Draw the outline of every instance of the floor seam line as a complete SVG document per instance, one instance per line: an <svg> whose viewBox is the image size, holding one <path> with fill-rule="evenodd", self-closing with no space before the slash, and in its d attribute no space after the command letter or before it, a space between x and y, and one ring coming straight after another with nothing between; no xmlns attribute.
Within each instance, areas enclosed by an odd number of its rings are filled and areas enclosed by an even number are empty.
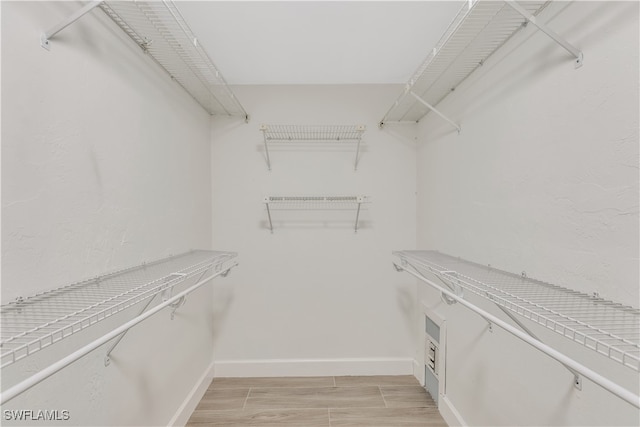
<svg viewBox="0 0 640 427"><path fill-rule="evenodd" d="M389 408L389 407L382 391L380 386L378 386L378 389L382 398L384 405L385 408Z"/></svg>
<svg viewBox="0 0 640 427"><path fill-rule="evenodd" d="M250 408L250 410L270 411L271 410L275 411L282 410L315 410L332 409L336 410L351 409L385 409L385 406L333 406L311 407L297 407L285 406L281 407L273 406L267 406L263 407L258 407ZM201 410L204 411L218 412L231 411L236 411L239 409L219 409L217 410Z"/></svg>
<svg viewBox="0 0 640 427"><path fill-rule="evenodd" d="M249 395L251 391L251 387L249 387L247 391L247 395L246 396L243 404L242 411L244 411L246 407L246 405Z"/></svg>

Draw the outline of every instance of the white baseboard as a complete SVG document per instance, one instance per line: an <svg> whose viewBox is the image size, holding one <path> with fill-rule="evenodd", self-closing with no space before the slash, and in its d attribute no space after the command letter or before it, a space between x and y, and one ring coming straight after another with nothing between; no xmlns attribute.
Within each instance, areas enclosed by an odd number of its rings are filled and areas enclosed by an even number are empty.
<svg viewBox="0 0 640 427"><path fill-rule="evenodd" d="M417 360L413 360L413 376L417 379L421 386L425 387L424 386L425 377L424 366L420 366L420 365Z"/></svg>
<svg viewBox="0 0 640 427"><path fill-rule="evenodd" d="M440 396L438 407L440 413L448 426L458 426L465 427L468 425L457 410L450 400L445 396Z"/></svg>
<svg viewBox="0 0 640 427"><path fill-rule="evenodd" d="M215 361L215 377L245 377L308 376L334 376L399 375L413 375L413 358L352 358L347 359L280 359Z"/></svg>
<svg viewBox="0 0 640 427"><path fill-rule="evenodd" d="M169 427L184 427L198 404L204 395L214 377L215 362L212 361L189 394L187 396L168 424Z"/></svg>

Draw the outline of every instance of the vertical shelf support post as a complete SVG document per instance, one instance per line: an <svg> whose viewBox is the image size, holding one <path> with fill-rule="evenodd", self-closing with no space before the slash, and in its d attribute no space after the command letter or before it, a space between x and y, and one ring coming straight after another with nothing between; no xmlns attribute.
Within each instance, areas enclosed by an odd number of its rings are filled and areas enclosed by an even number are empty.
<svg viewBox="0 0 640 427"><path fill-rule="evenodd" d="M358 229L359 214L360 214L361 205L364 201L364 197L362 196L358 196L357 199L357 210L356 215L354 232L357 233Z"/></svg>
<svg viewBox="0 0 640 427"><path fill-rule="evenodd" d="M457 124L447 117L442 113L415 93L415 92L411 91L410 94L418 101L449 123L460 133L461 129L461 127Z"/></svg>
<svg viewBox="0 0 640 427"><path fill-rule="evenodd" d="M582 66L583 60L583 53L578 49L567 41L554 31L549 28L545 25L537 21L536 17L532 15L514 0L505 0L506 4L508 5L525 18L527 21L531 23L561 46L568 52L576 58L575 67L578 68Z"/></svg>
<svg viewBox="0 0 640 427"><path fill-rule="evenodd" d="M265 197L264 202L266 207L268 218L270 231L273 235L273 227L272 220L270 212L269 201L269 197Z"/></svg>
<svg viewBox="0 0 640 427"><path fill-rule="evenodd" d="M83 16L91 11L102 3L102 1L91 1L70 16L53 27L46 31L41 34L41 46L49 51L50 45L50 39L58 33L79 19Z"/></svg>
<svg viewBox="0 0 640 427"><path fill-rule="evenodd" d="M363 125L358 125L357 129L359 133L357 143L356 153L354 169L356 172L357 170L359 159L359 154L360 146L362 138L362 134L365 130L365 126Z"/></svg>
<svg viewBox="0 0 640 427"><path fill-rule="evenodd" d="M264 124L260 125L260 129L263 133L263 140L265 149L266 159L269 172L270 170L271 172L271 166L269 153L268 148L266 132L268 131L268 126ZM268 208L268 203L267 205L267 210Z"/></svg>

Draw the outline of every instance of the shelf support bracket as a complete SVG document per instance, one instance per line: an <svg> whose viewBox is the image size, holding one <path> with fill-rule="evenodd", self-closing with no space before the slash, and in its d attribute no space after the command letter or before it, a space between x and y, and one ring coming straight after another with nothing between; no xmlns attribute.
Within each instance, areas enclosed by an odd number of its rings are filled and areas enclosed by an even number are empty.
<svg viewBox="0 0 640 427"><path fill-rule="evenodd" d="M458 284L446 279L443 275L446 274L452 275L455 277L458 273L454 271L445 271L440 274L435 274L435 276L453 292L460 297L464 299L464 291L462 287ZM449 305L452 305L456 303L456 301L448 297L446 294L442 293L441 296L442 300ZM412 267L417 270L413 265Z"/></svg>
<svg viewBox="0 0 640 427"><path fill-rule="evenodd" d="M269 224L270 231L273 235L273 227L272 220L270 212L269 203L269 198L267 197L266 196L264 202L266 207Z"/></svg>
<svg viewBox="0 0 640 427"><path fill-rule="evenodd" d="M528 335L540 342L544 343L541 339L528 328L512 313L502 306L496 303L495 305L502 311L523 331ZM561 362L560 362L566 369L574 375L574 379L573 383L575 388L582 391L582 380L580 374L572 368Z"/></svg>
<svg viewBox="0 0 640 427"><path fill-rule="evenodd" d="M128 331L128 329L121 333L118 337L115 342L111 345L107 351L104 359L104 363L105 367L109 366L111 361L110 356L113 350L117 347ZM156 295L150 298L143 308L140 311L136 317L138 317L144 313L151 304L154 299Z"/></svg>
<svg viewBox="0 0 640 427"><path fill-rule="evenodd" d="M269 172L270 170L271 172L271 167L270 158L269 154L267 141L266 132L268 129L267 125L262 125L261 124L260 129L263 133L263 140L265 149L266 159Z"/></svg>
<svg viewBox="0 0 640 427"><path fill-rule="evenodd" d="M70 16L48 30L42 33L40 41L42 47L48 50L50 49L50 39L58 33L79 19L83 16L91 11L102 3L102 1L91 1Z"/></svg>
<svg viewBox="0 0 640 427"><path fill-rule="evenodd" d="M104 361L105 368L110 365L110 355L119 344L127 333L129 329L127 329L117 337L116 341L110 346L106 353ZM165 302L172 298L173 288L180 282L177 282L169 285L161 291L162 302ZM180 299L169 305L172 309L171 318L173 320L176 310L185 303L185 296L182 296ZM168 277L166 283L172 282L178 279L185 278L187 274L179 273L174 273ZM147 302L137 315L136 318L142 315L149 307L157 294L154 294ZM206 272L205 269L196 281L199 282Z"/></svg>
<svg viewBox="0 0 640 427"><path fill-rule="evenodd" d="M554 31L549 28L544 24L537 21L536 17L532 15L514 0L505 0L506 4L508 5L525 18L526 20L534 25L557 43L573 56L576 58L575 63L575 67L578 68L582 66L583 62L583 53Z"/></svg>
<svg viewBox="0 0 640 427"><path fill-rule="evenodd" d="M414 98L425 106L432 111L438 115L443 119L449 123L460 133L461 129L461 127L457 124L447 117L433 106L424 100L414 92L410 90L410 93Z"/></svg>
<svg viewBox="0 0 640 427"><path fill-rule="evenodd" d="M358 229L359 213L360 215L361 204L364 202L363 197L359 196L358 195L357 202L357 210L356 215L354 232L357 233Z"/></svg>
<svg viewBox="0 0 640 427"><path fill-rule="evenodd" d="M446 271L439 274L431 270L429 271L448 288L460 298L464 298L464 289L460 285L453 282L444 277L444 274L457 275L457 272L453 271ZM423 273L416 267L405 259L403 257L401 261L402 265L401 267L394 263L394 266L397 272L405 271L407 267L411 267L414 272L413 274L418 274L422 279L427 280ZM454 305L457 301L449 296L445 293L441 291L441 299L448 305ZM491 331L491 323L487 320L489 324L489 328Z"/></svg>
<svg viewBox="0 0 640 427"><path fill-rule="evenodd" d="M359 136L357 141L356 154L355 159L354 170L357 171L358 164L359 160L359 156L360 146L362 138L362 133L365 129L364 125L360 125L358 126Z"/></svg>

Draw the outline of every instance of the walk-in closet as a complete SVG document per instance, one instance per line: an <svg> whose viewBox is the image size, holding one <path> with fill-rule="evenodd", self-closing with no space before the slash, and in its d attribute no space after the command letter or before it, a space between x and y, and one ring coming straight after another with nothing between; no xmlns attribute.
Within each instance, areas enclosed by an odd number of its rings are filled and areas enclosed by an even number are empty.
<svg viewBox="0 0 640 427"><path fill-rule="evenodd" d="M515 426L640 426L640 4L636 1L302 1L46 1L0 1L1 163L0 424L8 426Z"/></svg>

